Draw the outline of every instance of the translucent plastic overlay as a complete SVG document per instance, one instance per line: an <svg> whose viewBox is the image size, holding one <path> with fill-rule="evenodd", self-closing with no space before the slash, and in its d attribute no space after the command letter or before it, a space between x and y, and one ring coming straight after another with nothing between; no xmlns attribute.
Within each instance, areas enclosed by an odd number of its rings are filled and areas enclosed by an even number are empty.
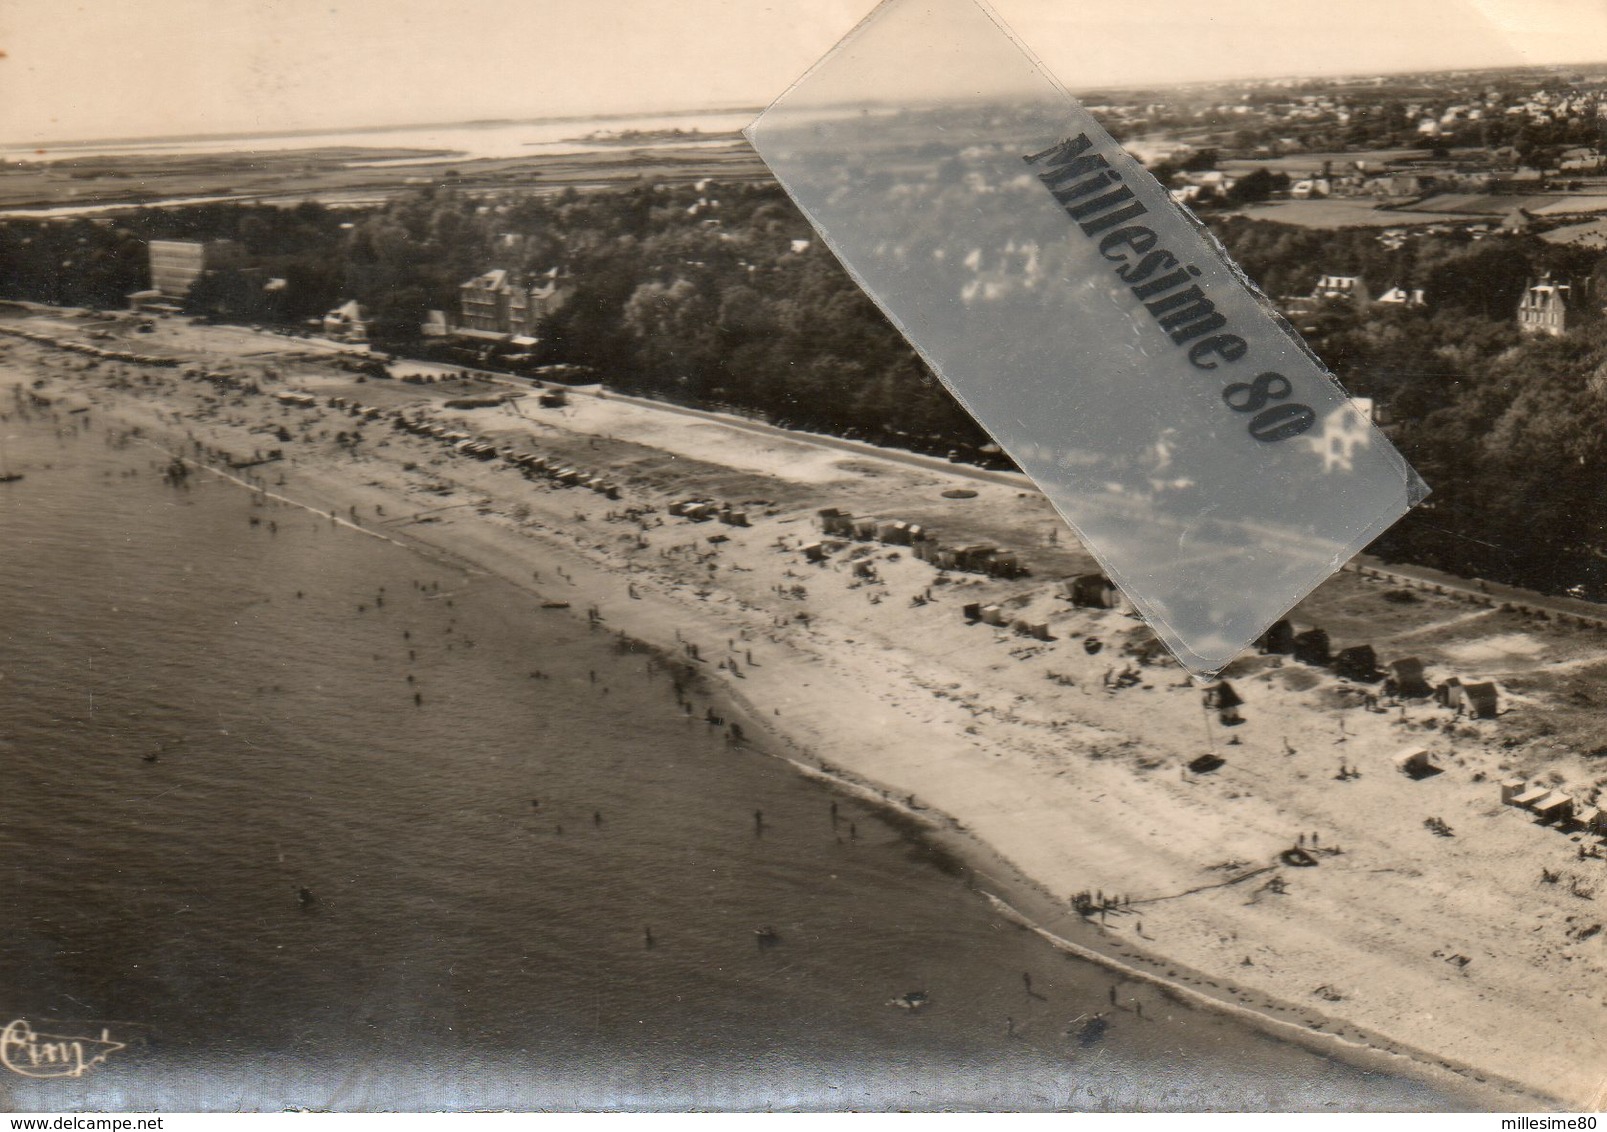
<svg viewBox="0 0 1607 1132"><path fill-rule="evenodd" d="M1047 496L1186 669L1198 675L1217 672L1291 607L1428 493L1424 484L1208 234L973 0L888 0L746 130L751 142L842 261L950 389Z"/></svg>

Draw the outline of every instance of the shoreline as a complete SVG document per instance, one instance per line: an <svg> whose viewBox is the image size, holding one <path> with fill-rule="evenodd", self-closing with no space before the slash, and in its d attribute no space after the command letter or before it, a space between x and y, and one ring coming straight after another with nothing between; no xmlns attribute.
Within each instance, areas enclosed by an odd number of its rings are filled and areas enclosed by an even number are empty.
<svg viewBox="0 0 1607 1132"><path fill-rule="evenodd" d="M766 752L860 800L887 808L923 827L925 836L958 855L989 885L977 891L1007 918L1016 917L1053 946L1183 996L1193 1005L1217 1007L1274 1035L1325 1052L1404 1060L1393 1067L1480 1093L1493 1092L1532 1104L1562 1104L1513 1078L1345 1016L1303 1006L1252 979L1224 979L1147 936L1139 941L1101 929L1066 909L1045 861L1014 857L1034 831L997 843L998 822L1015 817L1001 800L998 811L970 812L922 789L919 803L900 802L910 784L920 789L925 775L943 776L925 741L941 735L954 797L973 797L966 784L996 786L1017 772L976 763L972 745L984 750L991 733L1024 729L1027 707L991 704L967 707L923 669L884 669L888 688L930 692L939 705L919 722L937 729L925 736L894 717L891 693L865 687L869 674L897 658L883 657L838 603L819 616L821 627L777 626L774 610L734 587L685 582L685 575L627 560L591 541L596 520L566 520L577 498L590 513L593 498L538 489L527 497L536 519L516 519L488 483L507 469L432 457L427 476L453 483L457 498L471 497L425 523L404 517L421 502L416 489L394 466L428 446L391 437L405 452L384 457L369 455L341 468L342 457L304 456L299 444L284 464L267 466L287 478L286 493L206 464L208 471L373 536L498 577L540 601L558 594L573 599L565 615L578 618L589 605L601 609L606 631L644 644L675 664L681 639L744 635L751 667L735 676L713 671L714 650L695 668L723 700L728 700L775 744ZM162 413L184 407L157 392L153 406L120 397L108 415L177 439L186 430L206 434L207 422L187 415L167 421ZM1076 724L1055 725L1053 745L1098 752L1111 745L1122 751L1136 743L1100 725L1097 713ZM1131 772L1095 752L1093 786L1126 781ZM378 504L397 516L372 526L340 517L350 507L370 515ZM743 567L721 546L722 568L751 571L765 547L753 545ZM762 532L798 542L806 527L776 528L766 518ZM1092 871L1073 845L1064 859L1076 874ZM865 730L854 727L849 704L864 708ZM1164 909L1144 912L1171 935ZM806 500L829 496L829 489L800 489ZM792 522L797 506L782 504L780 522ZM539 576L556 570L566 576L566 586ZM105 389L90 382L94 402L104 404ZM686 527L655 528L669 536L686 533ZM885 564L889 576L914 563ZM1042 803L1055 818L1053 798ZM1104 706L1096 697L1087 709ZM973 745L967 731L981 735Z"/></svg>
<svg viewBox="0 0 1607 1132"><path fill-rule="evenodd" d="M1239 1004L1202 973L1187 969L1160 953L1127 945L1102 931L1093 921L1056 908L1054 897L1042 883L1025 874L951 814L912 807L893 796L889 788L844 770L768 719L730 681L689 663L670 649L601 620L592 621L572 606L553 612L579 623L597 625L633 650L649 653L669 671L680 669L690 675L689 687L705 695L724 714L735 714L762 738L735 741L745 751L786 763L797 773L877 810L910 829L913 838L964 861L970 891L1007 922L1033 933L1055 950L1160 991L1189 1006L1229 1016L1269 1036L1327 1056L1341 1056L1385 1072L1409 1074L1466 1094L1486 1092L1534 1106L1557 1106L1562 1101L1535 1092L1515 1081L1481 1079L1473 1066L1459 1066L1384 1035L1369 1033L1351 1022L1285 1002L1264 1002L1260 1008ZM536 599L546 596L525 581L424 537L399 537L363 526L306 502L254 484L234 473L142 439L143 443L232 484L414 553L482 572ZM539 551L547 565L565 549L538 536ZM1069 929L1051 927L1058 920L1069 920ZM1347 1027L1359 1032L1355 1039L1342 1036ZM325 490L338 491L341 485L324 483Z"/></svg>

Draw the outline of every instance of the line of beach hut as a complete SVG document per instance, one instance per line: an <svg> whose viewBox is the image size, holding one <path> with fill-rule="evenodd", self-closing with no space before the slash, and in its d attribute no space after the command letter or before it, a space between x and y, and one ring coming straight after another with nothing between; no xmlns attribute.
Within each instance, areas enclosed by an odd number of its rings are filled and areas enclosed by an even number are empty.
<svg viewBox="0 0 1607 1132"><path fill-rule="evenodd" d="M1499 713L1499 694L1494 682L1465 682L1453 676L1434 686L1427 680L1423 662L1417 657L1402 657L1381 666L1372 645L1356 645L1334 652L1328 633L1318 626L1298 633L1288 619L1279 619L1255 643L1263 655L1288 655L1298 662L1314 667L1327 668L1340 677L1362 683L1383 682L1383 693L1403 699L1433 698L1441 705L1476 718L1495 718Z"/></svg>
<svg viewBox="0 0 1607 1132"><path fill-rule="evenodd" d="M1087 575L1058 582L1059 596L1070 599L1073 605L1079 607L1118 609L1123 608L1125 600L1118 589L1104 575ZM962 614L967 622L1012 628L1021 633L1044 640L1052 640L1047 622L1032 622L1022 619L1011 619L1002 605L972 602L963 605Z"/></svg>
<svg viewBox="0 0 1607 1132"><path fill-rule="evenodd" d="M966 603L963 608L963 615L968 623L980 623L1001 628L1008 628L1021 635L1044 641L1054 640L1047 621L1032 621L1021 618L1009 618L1001 604Z"/></svg>
<svg viewBox="0 0 1607 1132"><path fill-rule="evenodd" d="M381 419L385 415L385 411L377 407L365 405L352 399L340 396L330 396L325 403L328 407L345 411L352 416L372 421Z"/></svg>
<svg viewBox="0 0 1607 1132"><path fill-rule="evenodd" d="M1120 589L1104 574L1085 574L1056 582L1056 595L1070 602L1075 608L1107 609L1130 613L1134 611ZM1029 636L1044 640L1052 640L1047 623L1008 618L1003 606L996 604L967 603L963 608L963 617L970 623L982 623L1000 627L1008 627Z"/></svg>
<svg viewBox="0 0 1607 1132"><path fill-rule="evenodd" d="M397 411L392 422L396 430L441 441L455 454L485 461L500 459L517 468L530 480L541 478L562 487L583 487L614 500L620 499L620 490L617 484L603 476L584 469L564 464L555 458L494 443L422 418L412 419Z"/></svg>
<svg viewBox="0 0 1607 1132"><path fill-rule="evenodd" d="M940 569L1006 578L1025 577L1029 572L1016 552L989 544L945 545L938 540L935 534L921 525L903 520L851 515L834 508L826 508L817 512L821 530L827 537L908 547L913 556ZM823 541L804 546L806 556L815 562L823 559L829 549Z"/></svg>
<svg viewBox="0 0 1607 1132"><path fill-rule="evenodd" d="M748 512L729 504L702 497L671 501L667 508L669 515L687 519L694 522L704 522L715 520L730 526L741 527L750 527Z"/></svg>
<svg viewBox="0 0 1607 1132"><path fill-rule="evenodd" d="M179 358L144 354L131 351L113 349L61 338L42 332L22 327L0 326L0 334L22 338L37 344L70 351L102 360L120 361L125 363L161 367L176 367L180 362Z"/></svg>
<svg viewBox="0 0 1607 1132"><path fill-rule="evenodd" d="M255 380L245 375L221 371L204 370L196 366L190 366L181 371L181 375L185 380L200 381L225 389L252 394L260 393L261 389Z"/></svg>
<svg viewBox="0 0 1607 1132"><path fill-rule="evenodd" d="M1597 836L1607 836L1607 814L1595 806L1582 803L1565 792L1539 785L1531 785L1524 779L1513 778L1500 782L1500 796L1503 804L1532 813L1544 824L1553 824L1557 828L1571 831L1580 829Z"/></svg>

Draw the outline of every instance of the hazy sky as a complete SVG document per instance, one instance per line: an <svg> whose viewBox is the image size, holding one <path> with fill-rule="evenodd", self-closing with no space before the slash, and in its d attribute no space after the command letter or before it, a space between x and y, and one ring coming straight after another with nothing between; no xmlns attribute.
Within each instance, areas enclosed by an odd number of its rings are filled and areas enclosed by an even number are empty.
<svg viewBox="0 0 1607 1132"><path fill-rule="evenodd" d="M875 5L868 0L0 0L0 142L391 124L634 110L764 105L782 91ZM994 0L994 8L1070 89L1198 79L1607 60L1607 0Z"/></svg>

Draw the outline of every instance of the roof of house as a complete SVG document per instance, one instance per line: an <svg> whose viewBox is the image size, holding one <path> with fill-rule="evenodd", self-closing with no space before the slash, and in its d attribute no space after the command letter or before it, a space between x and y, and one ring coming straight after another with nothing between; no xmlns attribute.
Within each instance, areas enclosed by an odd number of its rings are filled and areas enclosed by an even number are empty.
<svg viewBox="0 0 1607 1132"><path fill-rule="evenodd" d="M490 291L495 291L501 289L507 281L508 271L501 269L496 269L487 272L468 281L462 286L466 288L472 287Z"/></svg>

